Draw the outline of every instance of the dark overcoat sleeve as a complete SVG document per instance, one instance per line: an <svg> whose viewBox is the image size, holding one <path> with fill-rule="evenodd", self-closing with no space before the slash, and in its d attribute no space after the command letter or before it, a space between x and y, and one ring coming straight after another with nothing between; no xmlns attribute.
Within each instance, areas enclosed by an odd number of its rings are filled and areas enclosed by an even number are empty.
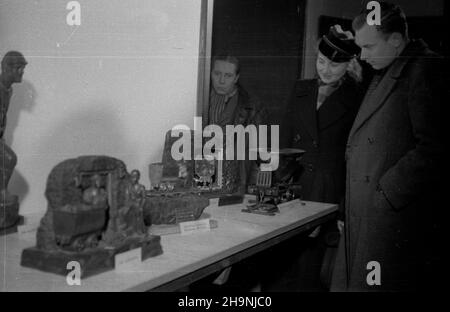
<svg viewBox="0 0 450 312"><path fill-rule="evenodd" d="M442 161L442 144L440 127L442 123L440 119L443 101L443 89L442 60L436 57L420 59L413 65L409 76L408 101L407 106L415 142L415 146L381 177L380 186L392 208L396 210L400 210L408 205L416 196L432 185L439 173L440 165Z"/></svg>

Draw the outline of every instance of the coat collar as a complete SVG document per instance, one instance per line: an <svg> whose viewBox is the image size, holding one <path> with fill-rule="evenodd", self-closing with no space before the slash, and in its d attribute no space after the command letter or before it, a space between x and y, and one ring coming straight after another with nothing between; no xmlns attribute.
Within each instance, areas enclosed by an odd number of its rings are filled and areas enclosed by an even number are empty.
<svg viewBox="0 0 450 312"><path fill-rule="evenodd" d="M356 85L351 83L349 79L353 79L351 78L345 77L343 82L340 87L327 98L318 111L319 120L318 121L319 130L323 129L328 127L340 119L346 114L351 107L351 103L355 103L352 97L356 96L355 92L357 87Z"/></svg>
<svg viewBox="0 0 450 312"><path fill-rule="evenodd" d="M238 119L240 111L250 111L254 109L253 105L249 99L249 94L242 86L238 84L237 87L237 93L232 97L237 96L237 101L231 98L224 111L220 120L219 125L224 126L229 125L233 125L240 122Z"/></svg>
<svg viewBox="0 0 450 312"><path fill-rule="evenodd" d="M393 63L387 70L376 88L370 96L366 95L361 106L349 135L349 141L353 136L362 126L384 103L393 90L396 85L397 81L401 76L406 65L414 58L422 54L427 48L427 46L423 40L414 41L413 39L407 46L403 52Z"/></svg>
<svg viewBox="0 0 450 312"><path fill-rule="evenodd" d="M343 82L338 89L331 94L325 101L317 113L317 101L318 85L317 80L303 80L302 83L297 83L295 94L298 99L301 98L301 105L299 105L299 109L300 117L308 132L314 140L318 141L318 133L320 129L323 129L329 126L341 118L350 108L345 99L351 95L344 91L351 89L350 86L349 78L345 77ZM320 123L318 126L318 114L320 117Z"/></svg>
<svg viewBox="0 0 450 312"><path fill-rule="evenodd" d="M400 77L405 66L411 59L423 55L424 51L428 49L428 45L421 39L413 40L407 45L405 49L393 64L389 70L390 76L395 79Z"/></svg>
<svg viewBox="0 0 450 312"><path fill-rule="evenodd" d="M10 93L8 94L12 93L12 87L6 88L6 86L4 86L4 85L0 80L0 89L1 89L6 93Z"/></svg>

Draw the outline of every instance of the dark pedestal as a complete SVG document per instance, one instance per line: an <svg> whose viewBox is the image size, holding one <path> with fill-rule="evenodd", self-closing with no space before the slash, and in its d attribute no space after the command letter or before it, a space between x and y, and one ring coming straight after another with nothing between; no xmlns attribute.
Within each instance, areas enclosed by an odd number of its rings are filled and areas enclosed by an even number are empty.
<svg viewBox="0 0 450 312"><path fill-rule="evenodd" d="M18 230L18 226L23 225L24 223L24 217L20 215L19 215L16 220L16 223L9 227L5 228L0 228L0 236L9 234L14 233L16 233Z"/></svg>
<svg viewBox="0 0 450 312"><path fill-rule="evenodd" d="M0 235L4 235L18 231L17 230L17 226L23 223L23 217L19 215L19 206L17 197L15 195L15 200L11 203L4 203L0 202Z"/></svg>
<svg viewBox="0 0 450 312"><path fill-rule="evenodd" d="M67 264L72 261L79 261L81 269L81 278L84 278L114 269L114 261L115 255L130 250L141 247L142 249L142 260L162 254L162 248L160 244L160 236L151 235L145 239L139 238L130 238L121 245L117 246L113 249L97 248L88 250L81 252L51 251L39 249L35 247L24 249L22 253L21 262L22 266L62 275L66 275L71 271L67 269Z"/></svg>

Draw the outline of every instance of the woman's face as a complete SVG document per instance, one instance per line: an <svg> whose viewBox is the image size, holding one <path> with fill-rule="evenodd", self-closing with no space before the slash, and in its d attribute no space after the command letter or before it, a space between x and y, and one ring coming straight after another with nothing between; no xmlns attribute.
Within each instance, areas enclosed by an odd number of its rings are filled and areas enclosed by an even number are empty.
<svg viewBox="0 0 450 312"><path fill-rule="evenodd" d="M318 56L316 62L316 66L318 74L320 78L324 83L329 84L339 81L345 74L348 67L349 62L342 63L332 62L325 56L320 52L318 52Z"/></svg>

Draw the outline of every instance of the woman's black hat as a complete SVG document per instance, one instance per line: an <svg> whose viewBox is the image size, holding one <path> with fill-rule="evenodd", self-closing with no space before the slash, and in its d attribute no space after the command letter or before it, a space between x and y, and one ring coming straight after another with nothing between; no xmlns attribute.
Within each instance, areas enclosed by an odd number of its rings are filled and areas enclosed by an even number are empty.
<svg viewBox="0 0 450 312"><path fill-rule="evenodd" d="M319 51L331 61L341 63L349 61L360 53L360 48L356 45L354 41L353 36L350 36L349 32L346 33L341 30L340 27L332 26L327 34L323 36L319 44Z"/></svg>

